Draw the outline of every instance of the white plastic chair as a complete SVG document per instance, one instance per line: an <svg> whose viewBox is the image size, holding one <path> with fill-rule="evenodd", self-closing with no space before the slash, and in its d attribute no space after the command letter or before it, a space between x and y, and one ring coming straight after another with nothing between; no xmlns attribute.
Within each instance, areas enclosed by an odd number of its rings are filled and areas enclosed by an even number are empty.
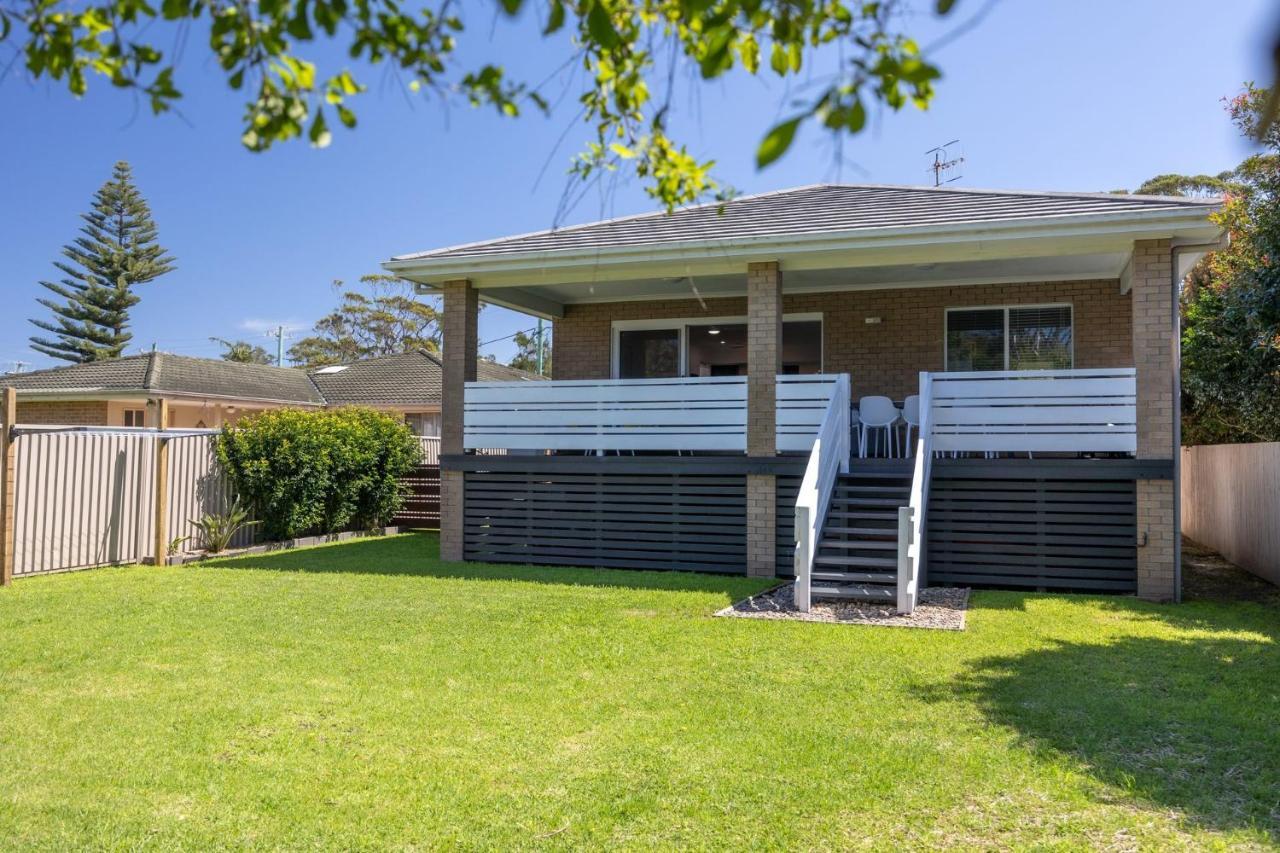
<svg viewBox="0 0 1280 853"><path fill-rule="evenodd" d="M896 453L895 431L894 426L898 420L900 413L887 396L864 396L859 400L860 430L860 457L865 458L868 454L869 430L883 430L887 447L887 454L891 459Z"/></svg>
<svg viewBox="0 0 1280 853"><path fill-rule="evenodd" d="M919 395L912 395L905 398L901 412L902 418L905 423L905 439L904 456L909 457L913 454L912 432L914 427L918 437L920 423L919 410Z"/></svg>
<svg viewBox="0 0 1280 853"><path fill-rule="evenodd" d="M851 406L850 415L850 426L852 446L859 457L864 456L861 429L861 423L859 409L855 406Z"/></svg>

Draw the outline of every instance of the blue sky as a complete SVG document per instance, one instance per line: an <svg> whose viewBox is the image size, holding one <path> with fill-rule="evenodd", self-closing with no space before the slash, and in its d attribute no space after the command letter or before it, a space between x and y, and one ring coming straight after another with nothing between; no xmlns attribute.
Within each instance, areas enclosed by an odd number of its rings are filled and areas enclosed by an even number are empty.
<svg viewBox="0 0 1280 853"><path fill-rule="evenodd" d="M116 159L130 160L178 270L139 290L143 300L133 314L136 347L212 356L219 351L208 337L244 338L273 347L263 330L280 322L302 331L334 305L333 279L354 281L390 255L549 227L554 222L569 158L589 136L566 108L513 121L410 93L382 69L354 69L371 90L357 100L360 126L354 133L336 128L333 146L323 151L295 142L255 156L239 146L241 97L227 89L193 38L178 76L182 116L153 117L131 97L93 79L88 97L76 102L55 84L25 80L16 70L0 83L4 120L0 125L0 252L5 311L0 317L0 372L20 359L33 368L52 364L28 348L40 279L52 277L61 246L76 236L79 218ZM915 184L929 182L927 148L959 137L961 186L1096 191L1135 186L1157 172L1215 172L1235 165L1248 151L1226 120L1219 100L1248 80L1266 81L1263 40L1275 24L1271 3L1241 0L1209 7L1193 0L1060 0L1007 0L993 4L978 25L933 54L945 73L930 111L879 115L868 132L846 143L841 165L819 134L801 135L785 159L760 173L753 162L756 142L786 108L788 89L777 80L735 76L723 82L684 84L675 126L698 155L717 158L719 177L742 192L756 192L828 180ZM496 19L488 2L472 2L460 54L470 63L499 60L525 79L542 80L565 60L565 42L541 40L533 22ZM638 184L590 195L566 218L569 223L652 209ZM926 46L983 7L963 0L942 24L921 10L910 27ZM499 338L533 324L527 317L491 307L481 315L481 341ZM508 341L484 348L505 360L512 352ZM309 55L332 70L327 51Z"/></svg>

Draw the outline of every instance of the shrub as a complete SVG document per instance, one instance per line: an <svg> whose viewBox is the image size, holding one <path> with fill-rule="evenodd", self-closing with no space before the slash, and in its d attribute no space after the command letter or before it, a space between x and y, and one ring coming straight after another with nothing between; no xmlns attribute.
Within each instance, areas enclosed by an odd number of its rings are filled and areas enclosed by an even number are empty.
<svg viewBox="0 0 1280 853"><path fill-rule="evenodd" d="M196 526L200 534L200 539L208 553L221 553L229 547L235 536L240 530L258 525L259 522L249 520L249 513L242 505L241 500L238 496L225 513L204 514L200 519L193 519L192 523Z"/></svg>
<svg viewBox="0 0 1280 853"><path fill-rule="evenodd" d="M399 480L418 463L420 444L404 424L391 416L369 409L353 407L316 412L279 409L239 421L235 428L224 428L216 441L216 453L235 490L261 524L267 539L282 540L304 535L374 527L386 523L400 507Z"/></svg>

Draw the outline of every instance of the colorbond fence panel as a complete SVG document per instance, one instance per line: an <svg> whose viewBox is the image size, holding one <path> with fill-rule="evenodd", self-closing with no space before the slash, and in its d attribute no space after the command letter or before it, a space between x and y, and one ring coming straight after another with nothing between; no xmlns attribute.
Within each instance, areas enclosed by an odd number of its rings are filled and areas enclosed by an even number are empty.
<svg viewBox="0 0 1280 853"><path fill-rule="evenodd" d="M107 565L148 561L154 557L155 465L158 437L154 431L49 429L18 428L16 438L14 577ZM202 515L224 512L234 498L228 480L220 473L213 449L214 434L170 431L163 434L168 445L167 542L187 536L187 549L200 545L196 522ZM405 508L412 518L405 524L432 527L439 526L439 466L424 467L406 480L405 487L416 495ZM255 529L242 529L232 541L232 548L253 543Z"/></svg>
<svg viewBox="0 0 1280 853"><path fill-rule="evenodd" d="M231 504L234 498L229 482L219 469L214 451L213 436L194 435L169 438L168 514L169 540L186 536L190 542L189 547L200 544L195 521L204 515L224 512ZM255 530L247 527L238 532L231 543L231 547L243 547L253 543Z"/></svg>
<svg viewBox="0 0 1280 853"><path fill-rule="evenodd" d="M113 563L137 562L145 557L152 548L155 441L151 435L60 432L21 434L16 438L15 577Z"/></svg>
<svg viewBox="0 0 1280 853"><path fill-rule="evenodd" d="M1183 531L1189 538L1218 552L1232 562L1276 584L1280 584L1280 442L1187 447L1182 449L1181 514Z"/></svg>

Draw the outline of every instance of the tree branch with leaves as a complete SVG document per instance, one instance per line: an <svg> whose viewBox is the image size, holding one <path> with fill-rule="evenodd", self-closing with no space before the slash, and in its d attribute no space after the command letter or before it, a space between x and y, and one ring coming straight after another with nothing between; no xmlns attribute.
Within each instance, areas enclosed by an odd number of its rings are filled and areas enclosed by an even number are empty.
<svg viewBox="0 0 1280 853"><path fill-rule="evenodd" d="M836 69L805 96L784 105L787 117L766 133L756 152L757 165L765 167L786 153L801 126L810 123L839 136L861 132L873 107L929 106L940 71L901 28L906 0L501 0L495 8L508 19L536 12L545 38L561 38L585 72L577 102L589 135L584 150L571 161L570 174L588 182L605 173L628 169L665 208L732 194L713 174L714 160L697 157L669 131L679 66L687 66L706 82L740 69L749 74L795 79L827 50L839 54ZM391 65L404 74L409 89L493 109L505 117L550 110L544 86L513 79L500 64L466 65L457 48L467 15L485 12L485 4L440 0L411 12L395 0L162 0L157 7L146 0L0 0L0 43L16 44L31 78L59 80L74 96L86 95L92 75L141 94L155 114L171 110L180 100L176 55L160 48L164 28L204 27L208 50L232 90L249 89L240 140L252 152L304 136L319 148L332 143L332 121L352 129L358 122L353 102L366 88L352 67L322 71L303 52L321 42L338 42L360 67ZM948 15L954 0L935 0L935 12Z"/></svg>
<svg viewBox="0 0 1280 853"><path fill-rule="evenodd" d="M334 281L335 289L340 291L339 304L333 311L316 322L311 335L298 341L289 349L288 356L292 362L308 368L356 361L361 359L420 350L435 353L440 351L440 313L436 300L417 299L412 285L394 276L373 273L359 279L367 292L356 290L342 290L342 281Z"/></svg>

